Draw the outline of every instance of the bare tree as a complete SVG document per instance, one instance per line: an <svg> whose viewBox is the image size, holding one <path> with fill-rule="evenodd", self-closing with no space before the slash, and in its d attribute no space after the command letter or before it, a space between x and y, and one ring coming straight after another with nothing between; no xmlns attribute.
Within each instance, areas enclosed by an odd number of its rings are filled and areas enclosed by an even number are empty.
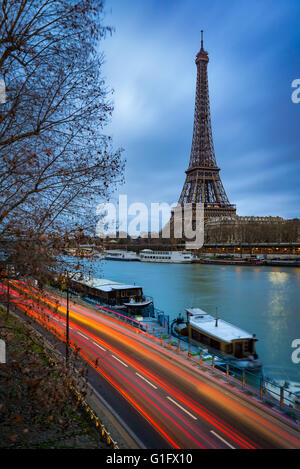
<svg viewBox="0 0 300 469"><path fill-rule="evenodd" d="M112 147L110 137L104 134L104 126L111 117L112 109L109 92L101 75L103 59L100 49L100 43L107 33L111 33L111 28L103 25L103 2L95 0L1 0L0 5L0 77L6 83L6 102L0 105L0 235L6 239L14 240L14 253L10 261L18 264L18 269L27 265L27 271L37 262L37 271L41 269L39 259L46 261L53 245L59 250L75 234L94 230L95 203L108 197L117 182L122 180L123 163L120 150L115 151Z"/></svg>

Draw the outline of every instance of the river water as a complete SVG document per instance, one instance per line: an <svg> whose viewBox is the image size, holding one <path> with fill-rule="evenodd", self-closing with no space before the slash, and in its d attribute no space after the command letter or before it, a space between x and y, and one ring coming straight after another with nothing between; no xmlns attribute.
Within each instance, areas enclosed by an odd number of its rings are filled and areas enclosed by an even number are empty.
<svg viewBox="0 0 300 469"><path fill-rule="evenodd" d="M139 285L143 287L144 293L153 297L155 306L169 314L171 320L181 313L185 314L185 307L199 307L215 316L217 307L219 317L236 325L251 333L255 333L258 339L256 349L264 366L264 374L269 377L300 382L300 364L294 364L291 357L293 350L291 346L293 339L300 339L300 268L291 268L256 266L231 266L188 264L154 264L139 262L97 261L93 268L95 277L101 277L119 282Z"/></svg>

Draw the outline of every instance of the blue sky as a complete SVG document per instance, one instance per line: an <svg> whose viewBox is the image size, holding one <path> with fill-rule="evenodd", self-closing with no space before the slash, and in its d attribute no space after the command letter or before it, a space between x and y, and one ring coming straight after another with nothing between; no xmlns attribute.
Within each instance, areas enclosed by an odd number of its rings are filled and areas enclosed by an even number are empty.
<svg viewBox="0 0 300 469"><path fill-rule="evenodd" d="M108 86L114 89L113 99L115 108L111 122L106 130L114 138L114 146L125 148L126 168L126 184L119 189L120 194L128 194L128 202L163 202L172 203L178 200L185 178L184 170L188 167L192 136L196 77L195 55L200 48L200 30L204 29L204 46L211 58L208 67L213 134L216 156L225 188L231 202L236 204L238 215L299 217L300 124L300 105L292 102L292 81L300 77L300 2L296 0L256 1L237 0L105 0L106 23L115 27L115 33L101 44L105 54L104 74Z"/></svg>

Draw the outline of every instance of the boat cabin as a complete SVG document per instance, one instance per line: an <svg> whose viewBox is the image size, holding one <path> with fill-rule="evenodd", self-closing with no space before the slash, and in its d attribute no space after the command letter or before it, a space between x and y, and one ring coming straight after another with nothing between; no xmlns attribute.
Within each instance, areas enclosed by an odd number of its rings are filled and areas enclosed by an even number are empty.
<svg viewBox="0 0 300 469"><path fill-rule="evenodd" d="M192 342L196 344L200 343L212 348L225 354L232 355L238 359L246 357L250 355L255 355L255 342L257 341L255 334L251 334L219 318L216 318L210 315L198 308L191 308L186 310L187 314L186 333L190 338Z"/></svg>
<svg viewBox="0 0 300 469"><path fill-rule="evenodd" d="M192 252L182 251L156 251L149 249L145 249L140 252L140 260L143 262L171 263L191 263L194 258Z"/></svg>
<svg viewBox="0 0 300 469"><path fill-rule="evenodd" d="M77 293L88 297L89 299L99 303L99 305L108 305L127 310L129 313L134 314L138 311L143 312L141 311L152 304L152 300L145 297L141 286L124 284L105 279L93 278L85 277L81 278L76 276L69 280L70 288Z"/></svg>
<svg viewBox="0 0 300 469"><path fill-rule="evenodd" d="M143 298L143 294L142 287L134 285L127 285L109 280L105 279L83 277L83 279L76 279L68 280L72 289L79 293L87 295L92 298L101 301L105 300L109 304L121 304L131 300L138 301Z"/></svg>

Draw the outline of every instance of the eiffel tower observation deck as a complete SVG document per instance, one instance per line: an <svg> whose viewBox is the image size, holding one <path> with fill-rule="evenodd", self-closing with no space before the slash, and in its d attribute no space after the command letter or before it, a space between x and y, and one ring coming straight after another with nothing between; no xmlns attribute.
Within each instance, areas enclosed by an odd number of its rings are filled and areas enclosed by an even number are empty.
<svg viewBox="0 0 300 469"><path fill-rule="evenodd" d="M225 216L234 216L236 213L236 206L230 203L222 183L219 173L220 169L217 165L214 148L211 123L209 95L207 67L209 61L208 54L203 47L203 31L201 31L201 48L196 56L197 76L194 121L192 144L189 166L186 172L186 179L179 200L179 204L190 203L204 203L204 217L207 219L212 217Z"/></svg>

